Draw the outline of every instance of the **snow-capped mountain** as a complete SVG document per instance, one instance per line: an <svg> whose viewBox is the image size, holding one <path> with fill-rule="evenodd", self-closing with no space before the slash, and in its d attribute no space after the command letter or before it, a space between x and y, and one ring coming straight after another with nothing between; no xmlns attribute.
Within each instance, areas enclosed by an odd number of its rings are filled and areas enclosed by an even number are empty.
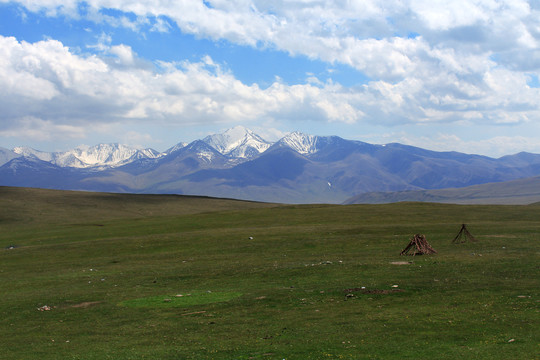
<svg viewBox="0 0 540 360"><path fill-rule="evenodd" d="M319 150L318 145L320 137L318 136L310 135L295 131L295 132L290 133L281 139L275 144L278 146L284 147L282 146L288 147L303 155L307 155L315 153Z"/></svg>
<svg viewBox="0 0 540 360"><path fill-rule="evenodd" d="M2 147L0 147L0 166L8 162L13 159L21 156L13 151Z"/></svg>
<svg viewBox="0 0 540 360"><path fill-rule="evenodd" d="M170 148L165 151L165 154L170 154L179 150L187 146L188 144L185 142L181 142L177 144Z"/></svg>
<svg viewBox="0 0 540 360"><path fill-rule="evenodd" d="M200 144L203 143L210 147L218 153L229 158L232 164L237 164L260 155L273 145L252 131L242 126L237 126L219 134L210 135L201 140L197 140L191 143L180 142L162 153L156 151L152 149L140 149L121 144L101 144L93 146L82 145L74 149L62 152L46 152L27 147L17 147L12 150L0 151L0 166L14 158L20 156L37 159L62 167L83 168L98 170L113 167L117 167L131 163L137 160L148 160L157 159L185 148L195 153L200 152L199 157L211 163L214 153ZM281 140L283 144L303 154L313 153L315 148L316 136L293 133Z"/></svg>
<svg viewBox="0 0 540 360"><path fill-rule="evenodd" d="M14 147L13 152L21 156L29 157L33 157L41 160L49 162L53 161L54 155L53 157L53 153L43 152L42 151L33 149L29 147Z"/></svg>
<svg viewBox="0 0 540 360"><path fill-rule="evenodd" d="M340 203L353 196L367 192L424 190L465 187L478 184L500 182L540 175L540 155L523 153L497 159L454 152L437 152L399 144L375 145L333 136L317 136L294 132L271 144L246 128L238 127L187 144L179 143L163 153L148 149L139 149L117 144L103 144L91 147L83 146L64 152L49 153L28 148L17 148L13 151L0 148L0 185L95 191L146 193L167 193L201 195L286 203L319 202Z"/></svg>
<svg viewBox="0 0 540 360"><path fill-rule="evenodd" d="M153 159L161 156L160 153L152 149L138 149L120 144L100 144L92 147L86 146L81 146L65 152L45 152L26 147L16 147L13 151L19 155L31 158L35 158L63 167L87 168L96 167L115 167L123 165L138 159Z"/></svg>
<svg viewBox="0 0 540 360"><path fill-rule="evenodd" d="M209 135L202 140L222 154L230 157L247 159L259 155L268 149L273 144L266 141L250 130L242 126L237 126L219 134Z"/></svg>

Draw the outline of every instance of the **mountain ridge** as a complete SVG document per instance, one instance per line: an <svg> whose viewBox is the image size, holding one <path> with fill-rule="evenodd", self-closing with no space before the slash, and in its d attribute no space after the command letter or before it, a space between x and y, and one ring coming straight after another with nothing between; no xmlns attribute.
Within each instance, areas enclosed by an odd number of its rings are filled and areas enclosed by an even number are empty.
<svg viewBox="0 0 540 360"><path fill-rule="evenodd" d="M39 158L54 160L55 157L30 151L27 156L0 148L0 158L7 160L0 168L0 185L40 187L73 190L143 193L167 193L221 197L233 197L244 200L293 203L341 203L357 195L375 192L418 191L448 188L461 188L485 183L502 182L540 175L540 154L520 153L496 159L485 156L455 152L439 152L396 143L376 145L334 136L316 136L294 132L273 143L268 142L246 128L236 127L225 132L186 144L179 143L163 153L138 151L116 144L109 146L94 147L83 156L75 157L76 153L65 152L85 163L84 167L71 167L58 160L48 162Z"/></svg>

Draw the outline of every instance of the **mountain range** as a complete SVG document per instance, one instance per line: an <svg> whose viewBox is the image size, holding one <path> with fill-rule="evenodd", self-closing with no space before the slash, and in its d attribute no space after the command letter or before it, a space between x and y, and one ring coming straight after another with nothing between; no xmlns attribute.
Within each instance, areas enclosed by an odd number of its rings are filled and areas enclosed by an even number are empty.
<svg viewBox="0 0 540 360"><path fill-rule="evenodd" d="M420 191L448 188L460 188L489 183L498 183L540 176L540 154L520 153L499 158L453 152L438 152L395 143L383 145L377 145L330 136L318 136L292 132L276 142L269 142L248 129L239 126L188 144L181 142L163 152L147 149L136 149L122 144L103 144L91 147L79 147L70 151L49 153L22 147L11 150L0 148L0 185L88 191L200 195L285 203L307 203L384 202L382 193ZM366 194L375 192L380 195L363 198ZM535 180L540 184L540 177Z"/></svg>

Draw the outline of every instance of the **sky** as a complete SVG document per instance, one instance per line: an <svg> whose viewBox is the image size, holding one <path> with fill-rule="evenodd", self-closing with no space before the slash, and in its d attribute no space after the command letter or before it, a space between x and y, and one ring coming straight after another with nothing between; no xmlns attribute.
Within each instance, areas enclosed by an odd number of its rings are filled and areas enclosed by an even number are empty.
<svg viewBox="0 0 540 360"><path fill-rule="evenodd" d="M163 151L180 142L188 142L241 124L272 142L292 131L324 136L334 135L375 144L397 142L438 151L456 151L498 157L523 151L540 153L540 0L450 0L200 0L87 0L0 0L0 147L29 146L42 151L65 151L84 144L119 143Z"/></svg>

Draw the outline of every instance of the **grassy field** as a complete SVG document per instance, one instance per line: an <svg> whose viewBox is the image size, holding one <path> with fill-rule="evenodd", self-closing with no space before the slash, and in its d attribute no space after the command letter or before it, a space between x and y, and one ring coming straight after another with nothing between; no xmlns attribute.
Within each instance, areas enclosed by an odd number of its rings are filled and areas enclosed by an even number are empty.
<svg viewBox="0 0 540 360"><path fill-rule="evenodd" d="M403 203L383 205L305 205L287 206L193 197L100 194L7 188L0 188L0 359L418 359L540 359L539 269L540 247L540 205L518 206L466 206L419 203ZM439 254L427 256L398 256L414 233L422 233ZM451 242L464 222L478 241L456 245Z"/></svg>

